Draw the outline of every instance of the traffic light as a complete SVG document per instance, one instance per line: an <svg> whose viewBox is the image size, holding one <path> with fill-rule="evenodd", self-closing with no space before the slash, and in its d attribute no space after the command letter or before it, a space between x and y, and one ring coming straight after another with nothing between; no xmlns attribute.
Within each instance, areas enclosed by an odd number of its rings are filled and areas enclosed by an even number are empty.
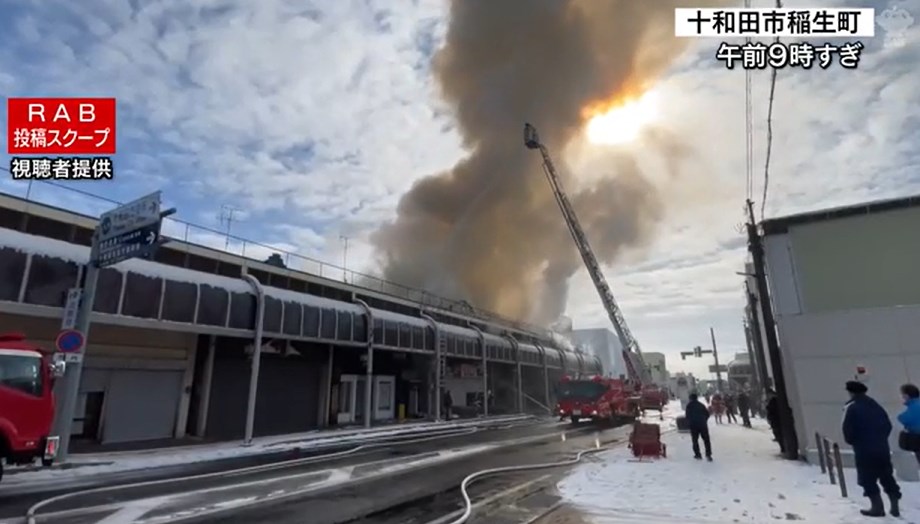
<svg viewBox="0 0 920 524"><path fill-rule="evenodd" d="M694 350L694 355L699 358L700 357L702 356L702 348L699 346L695 346L693 352Z"/></svg>

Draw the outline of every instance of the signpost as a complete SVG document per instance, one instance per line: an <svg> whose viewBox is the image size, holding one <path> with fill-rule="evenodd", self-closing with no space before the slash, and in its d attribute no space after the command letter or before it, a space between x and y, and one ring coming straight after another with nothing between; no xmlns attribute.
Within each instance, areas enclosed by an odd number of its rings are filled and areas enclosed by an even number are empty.
<svg viewBox="0 0 920 524"><path fill-rule="evenodd" d="M57 351L63 354L65 362L76 363L82 362L82 351L85 345L85 338L83 334L75 329L63 329L56 338L55 345Z"/></svg>
<svg viewBox="0 0 920 524"><path fill-rule="evenodd" d="M161 192L157 191L101 215L99 225L97 226L98 242L103 242L112 238L152 224L158 223L162 217L160 212Z"/></svg>
<svg viewBox="0 0 920 524"><path fill-rule="evenodd" d="M62 330L70 330L75 328L80 301L82 297L82 288L72 288L68 290L61 327Z"/></svg>
<svg viewBox="0 0 920 524"><path fill-rule="evenodd" d="M56 340L57 349L71 365L67 365L65 375L58 383L60 402L55 414L54 433L60 437L59 460L66 460L79 391L83 354L87 341L100 269L132 258L152 256L158 247L163 244L160 234L162 219L174 213L175 209L161 211L161 192L157 191L103 214L94 232L89 261L85 268L83 287L69 290L61 331Z"/></svg>

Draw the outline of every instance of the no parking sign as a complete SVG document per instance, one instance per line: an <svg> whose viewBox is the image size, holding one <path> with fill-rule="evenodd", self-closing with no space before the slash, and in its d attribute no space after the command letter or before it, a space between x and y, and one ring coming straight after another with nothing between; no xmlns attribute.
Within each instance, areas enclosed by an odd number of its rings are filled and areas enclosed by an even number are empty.
<svg viewBox="0 0 920 524"><path fill-rule="evenodd" d="M57 350L63 353L77 353L83 349L85 342L85 337L80 331L73 329L65 329L60 332L57 337L55 343Z"/></svg>

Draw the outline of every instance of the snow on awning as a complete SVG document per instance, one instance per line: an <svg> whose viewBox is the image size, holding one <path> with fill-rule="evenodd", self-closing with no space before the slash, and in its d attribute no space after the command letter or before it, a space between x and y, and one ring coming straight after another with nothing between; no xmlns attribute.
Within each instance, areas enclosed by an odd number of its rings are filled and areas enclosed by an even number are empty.
<svg viewBox="0 0 920 524"><path fill-rule="evenodd" d="M206 285L239 293L252 293L252 287L241 279L206 273L139 259L133 259L114 264L111 268L123 273L129 272L155 278L159 278L181 282ZM90 247L39 236L31 235L0 227L0 247L7 247L24 253L60 259L82 265L88 264Z"/></svg>
<svg viewBox="0 0 920 524"><path fill-rule="evenodd" d="M503 346L511 347L511 342L507 338L496 335L489 333L484 333L484 337L487 343L495 344Z"/></svg>
<svg viewBox="0 0 920 524"><path fill-rule="evenodd" d="M440 329L446 333L463 338L466 338L478 341L479 337L478 332L472 329L449 324L440 324Z"/></svg>
<svg viewBox="0 0 920 524"><path fill-rule="evenodd" d="M420 327L429 327L432 325L426 319L420 318L379 309L371 308L371 313L374 319L378 319L390 322L406 324L411 326Z"/></svg>
<svg viewBox="0 0 920 524"><path fill-rule="evenodd" d="M285 302L293 302L319 309L331 309L363 315L366 311L359 305L309 294L270 286L263 285L265 295Z"/></svg>

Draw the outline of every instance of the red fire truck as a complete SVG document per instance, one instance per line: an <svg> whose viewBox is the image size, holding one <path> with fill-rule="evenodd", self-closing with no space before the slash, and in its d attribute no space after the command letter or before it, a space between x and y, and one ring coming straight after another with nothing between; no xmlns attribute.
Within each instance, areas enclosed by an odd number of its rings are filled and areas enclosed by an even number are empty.
<svg viewBox="0 0 920 524"><path fill-rule="evenodd" d="M583 419L590 419L595 422L608 424L628 420L633 420L639 416L639 403L625 380L608 378L597 376L589 378L578 379L566 376L562 378L558 390L558 401L555 412L562 418L569 418L574 424Z"/></svg>
<svg viewBox="0 0 920 524"><path fill-rule="evenodd" d="M670 399L670 395L666 389L654 384L650 384L642 387L640 395L640 408L643 413L649 410L659 412L659 418L663 420L663 412Z"/></svg>
<svg viewBox="0 0 920 524"><path fill-rule="evenodd" d="M59 439L50 435L55 407L53 391L53 380L63 374L63 362L54 362L50 353L27 341L25 335L18 333L0 334L0 458L5 459L6 464L29 464L40 458L43 466L50 466L56 454ZM3 474L3 466L0 460L0 480Z"/></svg>

